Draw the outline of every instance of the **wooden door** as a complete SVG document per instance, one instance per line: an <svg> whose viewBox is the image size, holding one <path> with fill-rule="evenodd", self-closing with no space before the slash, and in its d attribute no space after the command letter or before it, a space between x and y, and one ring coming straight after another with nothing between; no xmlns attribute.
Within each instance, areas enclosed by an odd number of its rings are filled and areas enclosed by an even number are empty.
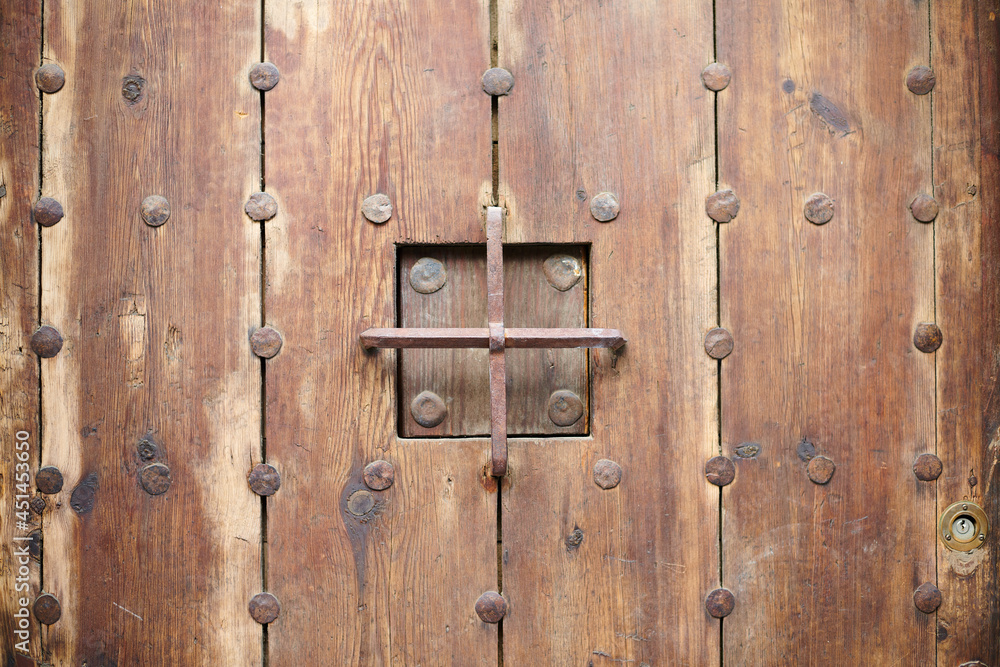
<svg viewBox="0 0 1000 667"><path fill-rule="evenodd" d="M1000 665L1000 562L997 558L1000 326L997 3L764 0L570 2L369 0L346 3L50 0L0 3L0 427L1 636L6 665L692 665L873 664ZM621 350L510 350L504 375L507 439L493 439L492 350L367 350L360 336L373 327L463 327L488 332L496 286L487 275L487 216L502 223L506 326L618 329L628 341ZM505 475L490 474L497 441L510 453ZM954 520L978 521L966 541Z"/></svg>

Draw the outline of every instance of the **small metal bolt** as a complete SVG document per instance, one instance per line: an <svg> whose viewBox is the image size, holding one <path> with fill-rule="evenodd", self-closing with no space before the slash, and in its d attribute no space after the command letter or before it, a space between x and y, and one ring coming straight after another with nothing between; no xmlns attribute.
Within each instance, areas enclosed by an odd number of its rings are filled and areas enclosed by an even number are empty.
<svg viewBox="0 0 1000 667"><path fill-rule="evenodd" d="M950 541L952 539L952 535L950 533L945 535L946 540Z"/></svg>
<svg viewBox="0 0 1000 667"><path fill-rule="evenodd" d="M494 591L487 591L480 596L475 605L475 609L477 614L483 622L490 623L498 623L506 614L508 610L508 606L506 600L498 593Z"/></svg>
<svg viewBox="0 0 1000 667"><path fill-rule="evenodd" d="M943 464L939 457L933 454L926 453L918 456L914 462L913 467L913 471L916 477L922 481L933 481L939 478L943 470Z"/></svg>
<svg viewBox="0 0 1000 667"><path fill-rule="evenodd" d="M160 495L166 492L169 488L172 482L169 467L161 463L153 463L142 468L140 472L140 484L147 493L151 495Z"/></svg>
<svg viewBox="0 0 1000 667"><path fill-rule="evenodd" d="M934 88L936 81L936 77L931 68L924 66L915 66L908 74L906 78L906 85L911 92L917 95L926 95Z"/></svg>
<svg viewBox="0 0 1000 667"><path fill-rule="evenodd" d="M33 220L42 227L51 227L60 221L64 216L64 210L60 202L50 197L42 197L37 200L33 206L32 211Z"/></svg>
<svg viewBox="0 0 1000 667"><path fill-rule="evenodd" d="M371 490L381 491L390 487L394 481L394 467L388 462L384 460L377 460L371 462L364 468L363 477L365 483Z"/></svg>
<svg viewBox="0 0 1000 667"><path fill-rule="evenodd" d="M715 456L708 461L705 468L705 475L708 481L713 484L721 487L729 484L735 479L735 466L732 460L723 456Z"/></svg>
<svg viewBox="0 0 1000 667"><path fill-rule="evenodd" d="M30 345L33 352L40 358L51 358L56 356L62 348L63 344L63 339L58 330L45 324L35 331L31 338Z"/></svg>
<svg viewBox="0 0 1000 667"><path fill-rule="evenodd" d="M260 496L271 496L280 488L281 482L280 473L272 466L265 463L258 463L252 470L248 476L248 484L251 490L256 494Z"/></svg>
<svg viewBox="0 0 1000 667"><path fill-rule="evenodd" d="M575 286L580 280L582 276L582 266L578 258L567 254L553 254L543 262L543 272L550 285L557 290L565 292Z"/></svg>
<svg viewBox="0 0 1000 667"><path fill-rule="evenodd" d="M140 214L144 222L151 227L157 227L162 225L170 218L170 208L168 200L165 197L157 195L149 195L141 202L140 209Z"/></svg>
<svg viewBox="0 0 1000 667"><path fill-rule="evenodd" d="M248 606L249 612L253 619L260 624L265 625L270 623L277 619L280 613L280 603L276 597L272 594L267 592L262 592L254 596L250 601Z"/></svg>
<svg viewBox="0 0 1000 667"><path fill-rule="evenodd" d="M707 89L718 92L726 88L729 84L731 80L731 72L728 67L716 62L705 67L701 74L701 78L704 85Z"/></svg>
<svg viewBox="0 0 1000 667"><path fill-rule="evenodd" d="M920 194L915 197L909 206L913 217L917 220L924 223L929 223L934 221L939 213L939 206L935 199L925 194Z"/></svg>
<svg viewBox="0 0 1000 667"><path fill-rule="evenodd" d="M29 504L31 508L36 514L41 515L46 508L47 504L44 498L39 496L31 498Z"/></svg>
<svg viewBox="0 0 1000 667"><path fill-rule="evenodd" d="M61 616L61 605L57 598L51 594L45 593L36 598L33 607L33 611L36 618L39 622L45 625L51 625L57 622Z"/></svg>
<svg viewBox="0 0 1000 667"><path fill-rule="evenodd" d="M365 199L362 204L362 212L365 218L371 222L377 224L381 224L389 220L392 214L392 205L388 196L384 194L379 193L370 196Z"/></svg>
<svg viewBox="0 0 1000 667"><path fill-rule="evenodd" d="M277 67L271 62L262 62L254 65L249 72L249 79L253 87L261 91L268 91L274 88L278 83L280 79L280 73Z"/></svg>
<svg viewBox="0 0 1000 667"><path fill-rule="evenodd" d="M731 614L735 606L735 596L731 591L725 588L721 588L713 590L709 593L705 600L705 605L707 610L712 617L721 619Z"/></svg>
<svg viewBox="0 0 1000 667"><path fill-rule="evenodd" d="M59 493L62 489L64 484L63 476L60 470L54 466L47 466L39 469L35 476L36 488L42 493L51 495Z"/></svg>
<svg viewBox="0 0 1000 667"><path fill-rule="evenodd" d="M121 92L123 97L130 105L136 103L142 95L146 82L143 77L136 75L128 75L123 78Z"/></svg>
<svg viewBox="0 0 1000 667"><path fill-rule="evenodd" d="M612 461L605 459L601 459L595 465L593 471L594 482L601 488L606 490L618 486L622 477L622 469L620 465Z"/></svg>
<svg viewBox="0 0 1000 667"><path fill-rule="evenodd" d="M741 458L747 459L756 457L760 451L761 448L759 444L755 443L741 443L735 450L736 455Z"/></svg>
<svg viewBox="0 0 1000 667"><path fill-rule="evenodd" d="M932 353L939 349L943 341L943 336L939 327L933 323L919 323L916 328L913 338L913 342L916 348L922 352L928 353Z"/></svg>
<svg viewBox="0 0 1000 667"><path fill-rule="evenodd" d="M804 205L804 214L807 220L817 225L822 225L827 223L833 218L834 212L834 200L827 195L822 193L814 193L807 198Z"/></svg>
<svg viewBox="0 0 1000 667"><path fill-rule="evenodd" d="M375 507L375 498L368 490L358 490L350 495L347 502L347 508L350 513L355 516L363 516L369 513Z"/></svg>
<svg viewBox="0 0 1000 667"><path fill-rule="evenodd" d="M601 192L594 196L590 203L590 210L593 217L600 222L608 222L614 220L618 215L620 211L620 207L619 202L615 194L608 192Z"/></svg>
<svg viewBox="0 0 1000 667"><path fill-rule="evenodd" d="M581 418L584 412L584 406L582 400L573 392L569 390L557 390L551 394L548 400L547 412L550 419L555 425L562 427L572 426Z"/></svg>
<svg viewBox="0 0 1000 667"><path fill-rule="evenodd" d="M420 294L430 294L440 290L447 282L447 272L442 262L434 258L424 257L415 262L409 274L409 281L412 288Z"/></svg>
<svg viewBox="0 0 1000 667"><path fill-rule="evenodd" d="M514 79L511 73L506 69L497 67L486 70L482 77L482 87L485 92L492 96L505 96L511 91L514 85Z"/></svg>
<svg viewBox="0 0 1000 667"><path fill-rule="evenodd" d="M252 352L261 359L270 359L276 356L281 349L283 344L283 340L279 332L272 328L267 326L256 329L250 337L250 343Z"/></svg>
<svg viewBox="0 0 1000 667"><path fill-rule="evenodd" d="M978 537L979 541L984 541L985 539L985 534L983 534L981 533Z"/></svg>
<svg viewBox="0 0 1000 667"><path fill-rule="evenodd" d="M60 90L65 84L65 73L59 65L53 63L49 63L41 66L35 73L35 79L37 88L45 93L54 93Z"/></svg>
<svg viewBox="0 0 1000 667"><path fill-rule="evenodd" d="M732 351L734 347L734 341L731 333L727 330L723 328L713 328L705 335L704 347L707 354L712 358L720 360L728 356Z"/></svg>
<svg viewBox="0 0 1000 667"><path fill-rule="evenodd" d="M251 194L246 203L244 209L247 215L254 221L263 222L271 219L277 214L277 203L271 195L265 192L256 192Z"/></svg>
<svg viewBox="0 0 1000 667"><path fill-rule="evenodd" d="M716 192L706 198L706 212L709 217L715 221L721 223L728 223L737 216L740 208L740 201L732 189L725 189Z"/></svg>
<svg viewBox="0 0 1000 667"><path fill-rule="evenodd" d="M807 466L807 474L810 480L815 483L821 485L827 484L833 477L836 467L834 462L830 459L824 456L815 456L809 462Z"/></svg>
<svg viewBox="0 0 1000 667"><path fill-rule="evenodd" d="M410 406L411 414L416 423L425 428L432 428L437 426L443 422L447 415L448 411L446 406L441 397L431 391L425 390L418 394L412 401Z"/></svg>
<svg viewBox="0 0 1000 667"><path fill-rule="evenodd" d="M920 585L915 591L913 595L913 601L918 610L929 615L938 609L942 602L942 596L940 590L932 583L928 582Z"/></svg>

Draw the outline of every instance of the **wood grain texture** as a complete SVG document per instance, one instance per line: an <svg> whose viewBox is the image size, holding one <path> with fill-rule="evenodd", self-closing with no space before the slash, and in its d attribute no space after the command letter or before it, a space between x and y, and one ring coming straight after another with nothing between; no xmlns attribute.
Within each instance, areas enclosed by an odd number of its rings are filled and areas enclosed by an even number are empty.
<svg viewBox="0 0 1000 667"><path fill-rule="evenodd" d="M443 435L490 435L490 406L487 350L460 349L456 350L408 350L399 353L402 388L400 424L403 436L439 437ZM438 247L400 250L400 327L486 327L486 264L484 247ZM585 259L581 247L514 246L504 249L505 327L581 328L587 325ZM525 349L507 353L507 426L509 435L566 433L579 434L587 432L589 424L586 414L570 427L556 426L548 416L547 403L554 390L571 390L587 405L587 352L573 349ZM543 262L554 254L574 253L582 270L580 282L564 292L553 288L543 275ZM448 281L442 289L431 294L421 294L410 287L409 276L413 263L425 256L440 260L446 266ZM426 389L439 394L448 406L448 415L438 427L425 428L416 423L410 413L411 400Z"/></svg>
<svg viewBox="0 0 1000 667"><path fill-rule="evenodd" d="M707 616L702 600L718 583L718 490L704 479L704 464L718 450L716 362L703 353L703 335L715 325L715 232L704 216L704 197L713 190L713 95L701 86L700 70L712 60L712 3L589 2L543 3L501 0L499 7L499 65L512 71L516 83L510 95L499 100L500 202L508 208L507 242L592 243L589 262L591 326L619 328L629 341L617 359L607 350L592 351L592 437L581 440L529 439L511 441L510 486L503 495L503 582L511 607L504 621L504 664L642 665L708 665L719 661L719 622ZM622 211L614 221L600 224L590 215L589 200L603 190L617 194ZM620 486L604 491L593 482L593 466L606 457L624 468Z"/></svg>
<svg viewBox="0 0 1000 667"><path fill-rule="evenodd" d="M994 324L996 311L990 307L1000 286L996 261L997 234L994 222L998 182L982 152L996 151L997 94L996 77L996 3L937 3L932 3L932 60L937 78L934 96L934 195L942 209L935 222L937 317L946 341L937 353L938 453L945 470L937 482L937 514L960 499L977 502L993 514L993 531L984 548L967 553L949 551L938 541L938 575L944 601L938 613L938 665L956 665L978 660L991 666L1000 662L1000 616L997 612L996 500L997 488L998 438L996 421L987 414L991 395L995 393L996 356L1000 344ZM980 62L981 50L992 50L984 62Z"/></svg>
<svg viewBox="0 0 1000 667"><path fill-rule="evenodd" d="M246 610L250 597L260 590L260 501L247 487L246 477L260 450L260 365L250 352L247 335L260 318L259 229L242 214L242 206L259 179L259 94L249 86L246 72L259 55L259 3L244 1L220 4L168 0L134 3L46 2L44 59L59 63L66 72L66 87L45 99L43 194L63 201L67 217L42 233L42 319L61 330L66 342L60 354L42 365L45 463L60 467L66 481L45 526L44 587L62 602L62 618L45 633L46 658L54 665L165 664L260 664L262 632ZM164 495L149 496L139 484L139 441L148 436L159 449L154 459L169 466L172 484ZM149 228L138 216L140 201L154 193L169 199L172 215L163 227ZM91 511L72 508L73 489L89 480L96 489ZM131 103L122 95L124 76L142 77L141 95Z"/></svg>
<svg viewBox="0 0 1000 667"><path fill-rule="evenodd" d="M41 31L41 2L11 1L0 3L0 169L0 345L0 480L0 590L5 591L0 597L0 651L5 664L13 664L15 649L15 615L21 608L19 598L33 601L39 590L39 562L30 560L28 582L16 581L20 564L18 550L25 545L14 542L14 536L24 536L28 531L17 529L15 511L26 511L15 504L27 499L15 497L22 491L15 488L23 471L17 469L18 442L27 442L31 477L30 494L35 494L34 478L40 459L38 358L31 351L30 338L38 323L38 228L32 221L31 208L39 193L39 101L33 73L38 64ZM38 659L40 634L34 626L26 653ZM37 515L28 511L32 531L39 528L41 521ZM23 441L17 435L22 431L28 435ZM16 588L27 582L28 589Z"/></svg>
<svg viewBox="0 0 1000 667"><path fill-rule="evenodd" d="M911 67L928 64L928 8L924 2L885 3L722 0L716 4L718 59L732 69L732 82L718 97L720 187L732 187L742 202L737 218L720 229L721 325L734 333L735 349L722 363L722 451L737 461L736 481L723 491L723 583L736 594L736 608L723 624L725 664L935 664L934 616L917 611L911 597L918 584L935 581L934 486L916 480L911 468L916 455L935 448L934 356L918 352L911 341L916 323L934 321L933 226L915 222L907 206L916 195L930 192L930 99L909 93L904 81ZM836 463L835 475L826 486L812 483L796 450L804 439ZM821 227L805 220L803 202L817 191L835 200L834 219ZM734 454L742 443L756 443L760 452L746 459Z"/></svg>
<svg viewBox="0 0 1000 667"><path fill-rule="evenodd" d="M282 489L268 501L268 587L283 603L282 615L269 628L270 665L496 664L498 627L481 623L473 608L480 594L497 586L495 485L481 479L489 442L396 439L396 352L389 350L365 352L358 339L362 330L395 325L396 244L484 243L483 212L490 190L490 99L481 91L480 78L489 63L489 16L486 2L445 4L427 0L311 4L271 1L266 6L265 53L282 71L282 82L266 95L266 189L278 200L279 214L266 224L266 310L268 323L284 332L284 348L267 366L267 456L283 475ZM351 495L365 492L360 472L372 459L384 459L395 465L395 484L375 494L372 510L357 517L347 509ZM393 204L392 217L382 225L370 224L361 214L361 201L375 193L387 194ZM317 610L333 623L317 622Z"/></svg>

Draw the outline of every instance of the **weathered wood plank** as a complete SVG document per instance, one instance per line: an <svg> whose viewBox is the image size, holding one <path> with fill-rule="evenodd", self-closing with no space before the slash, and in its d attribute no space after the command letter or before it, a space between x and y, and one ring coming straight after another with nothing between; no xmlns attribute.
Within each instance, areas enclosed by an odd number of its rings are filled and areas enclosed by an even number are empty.
<svg viewBox="0 0 1000 667"><path fill-rule="evenodd" d="M699 73L712 59L712 3L539 3L502 0L499 7L499 65L510 69L516 82L510 95L499 100L500 202L508 208L507 242L590 243L590 325L619 328L629 341L617 361L607 349L592 352L592 438L512 441L509 485L503 496L503 577L511 609L504 622L504 664L716 664L719 658L719 624L705 612L703 597L718 585L718 490L705 481L704 466L718 444L716 362L704 354L703 335L716 324L715 232L705 219L703 198L713 188L713 94L703 88ZM589 212L590 199L604 190L617 194L622 212L612 222L598 223ZM603 457L619 463L624 471L620 486L605 491L594 483L593 467Z"/></svg>
<svg viewBox="0 0 1000 667"><path fill-rule="evenodd" d="M0 4L0 165L0 333L0 480L0 589L5 592L0 599L0 651L6 664L13 664L15 650L38 659L40 632L32 619L28 643L14 633L23 615L22 601L32 602L39 592L39 562L30 558L27 580L18 571L22 564L24 543L14 542L40 527L41 519L32 511L29 530L17 529L15 511L26 511L17 484L27 484L31 495L35 495L34 479L40 459L38 359L30 349L30 338L38 323L38 228L32 220L31 208L39 193L39 94L34 83L41 37L41 3L37 0L27 2L11 1ZM17 477L26 471L17 469L19 452L29 454L31 483Z"/></svg>
<svg viewBox="0 0 1000 667"><path fill-rule="evenodd" d="M66 87L45 99L43 194L62 200L67 217L42 233L42 319L61 330L66 342L59 356L42 362L44 461L61 469L66 482L45 525L44 586L61 600L62 618L46 632L48 659L56 665L151 664L260 664L262 632L246 611L249 598L260 590L260 501L247 487L246 476L260 449L260 366L249 350L246 333L260 320L259 230L242 214L242 205L259 180L259 94L248 84L247 71L259 55L259 3L243 0L225 4L170 0L135 3L85 3L50 0L45 3L45 58L61 64L66 73ZM158 450L151 460L168 465L172 484L163 495L147 495L139 481L140 469L151 462L140 455L139 441L148 436ZM158 228L147 226L139 217L140 202L153 193L168 198L170 219ZM92 509L72 493L90 483L94 490Z"/></svg>
<svg viewBox="0 0 1000 667"><path fill-rule="evenodd" d="M995 125L997 114L995 53L991 63L983 63L983 74L994 77L994 83L983 86L980 71L980 23L996 25L996 4L968 2L932 3L932 60L938 80L934 90L934 195L941 208L935 223L937 315L945 340L937 354L938 428L937 452L943 463L943 472L937 483L937 515L955 501L971 500L989 508L996 498L997 428L986 415L989 394L994 390L992 375L999 340L990 334L988 301L998 286L996 257L985 247L998 241L987 217L995 204L982 204L997 201L997 183L985 170L981 175L981 131ZM938 574L943 603L938 613L938 665L956 665L979 660L988 665L1000 661L1000 618L997 614L996 532L984 548L967 553L951 551L938 542ZM984 133L986 142L996 142Z"/></svg>
<svg viewBox="0 0 1000 667"><path fill-rule="evenodd" d="M270 665L331 664L496 664L498 628L481 623L473 608L478 595L497 586L495 486L480 483L489 444L483 440L399 440L396 436L396 353L390 349L365 353L358 339L362 330L395 325L395 244L484 243L483 212L490 188L490 100L480 89L480 76L489 64L489 19L487 3L367 0L360 2L306 6L293 2L267 2L265 29L266 54L282 71L282 82L266 95L266 182L280 209L276 218L266 223L266 310L268 322L284 334L283 351L267 364L267 456L283 475L282 489L268 501L268 586L283 603L282 615L269 628ZM385 459L395 467L395 483L385 491L372 491L374 506L357 516L347 507L352 494L366 493L361 471L373 459ZM370 223L361 214L362 201L376 192L389 196L393 215L382 225ZM317 622L318 611L334 622Z"/></svg>
<svg viewBox="0 0 1000 667"><path fill-rule="evenodd" d="M829 2L723 0L717 3L719 60L732 68L732 83L718 97L720 187L732 187L742 202L737 218L720 228L721 324L735 334L735 350L722 364L722 450L737 460L736 482L723 491L723 582L736 594L736 608L724 623L724 659L727 664L780 664L795 659L817 664L893 663L934 664L934 616L918 612L911 598L918 584L934 581L934 485L916 480L911 467L917 454L934 450L934 358L913 348L915 324L934 321L933 227L915 221L907 208L913 197L930 192L930 99L910 93L904 81L911 67L928 64L928 11L926 3ZM828 485L813 484L799 455L804 440L835 463L836 471ZM803 202L816 191L835 199L834 218L823 226L806 221Z"/></svg>

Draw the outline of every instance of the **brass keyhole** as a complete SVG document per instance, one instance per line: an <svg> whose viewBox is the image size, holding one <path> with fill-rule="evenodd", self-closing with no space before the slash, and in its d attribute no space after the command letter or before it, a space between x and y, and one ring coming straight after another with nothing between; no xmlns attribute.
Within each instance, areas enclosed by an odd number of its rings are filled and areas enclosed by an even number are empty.
<svg viewBox="0 0 1000 667"><path fill-rule="evenodd" d="M986 515L980 506L972 502L962 501L950 505L942 514L939 521L939 536L947 548L958 551L970 551L983 545L986 539L989 527Z"/></svg>

